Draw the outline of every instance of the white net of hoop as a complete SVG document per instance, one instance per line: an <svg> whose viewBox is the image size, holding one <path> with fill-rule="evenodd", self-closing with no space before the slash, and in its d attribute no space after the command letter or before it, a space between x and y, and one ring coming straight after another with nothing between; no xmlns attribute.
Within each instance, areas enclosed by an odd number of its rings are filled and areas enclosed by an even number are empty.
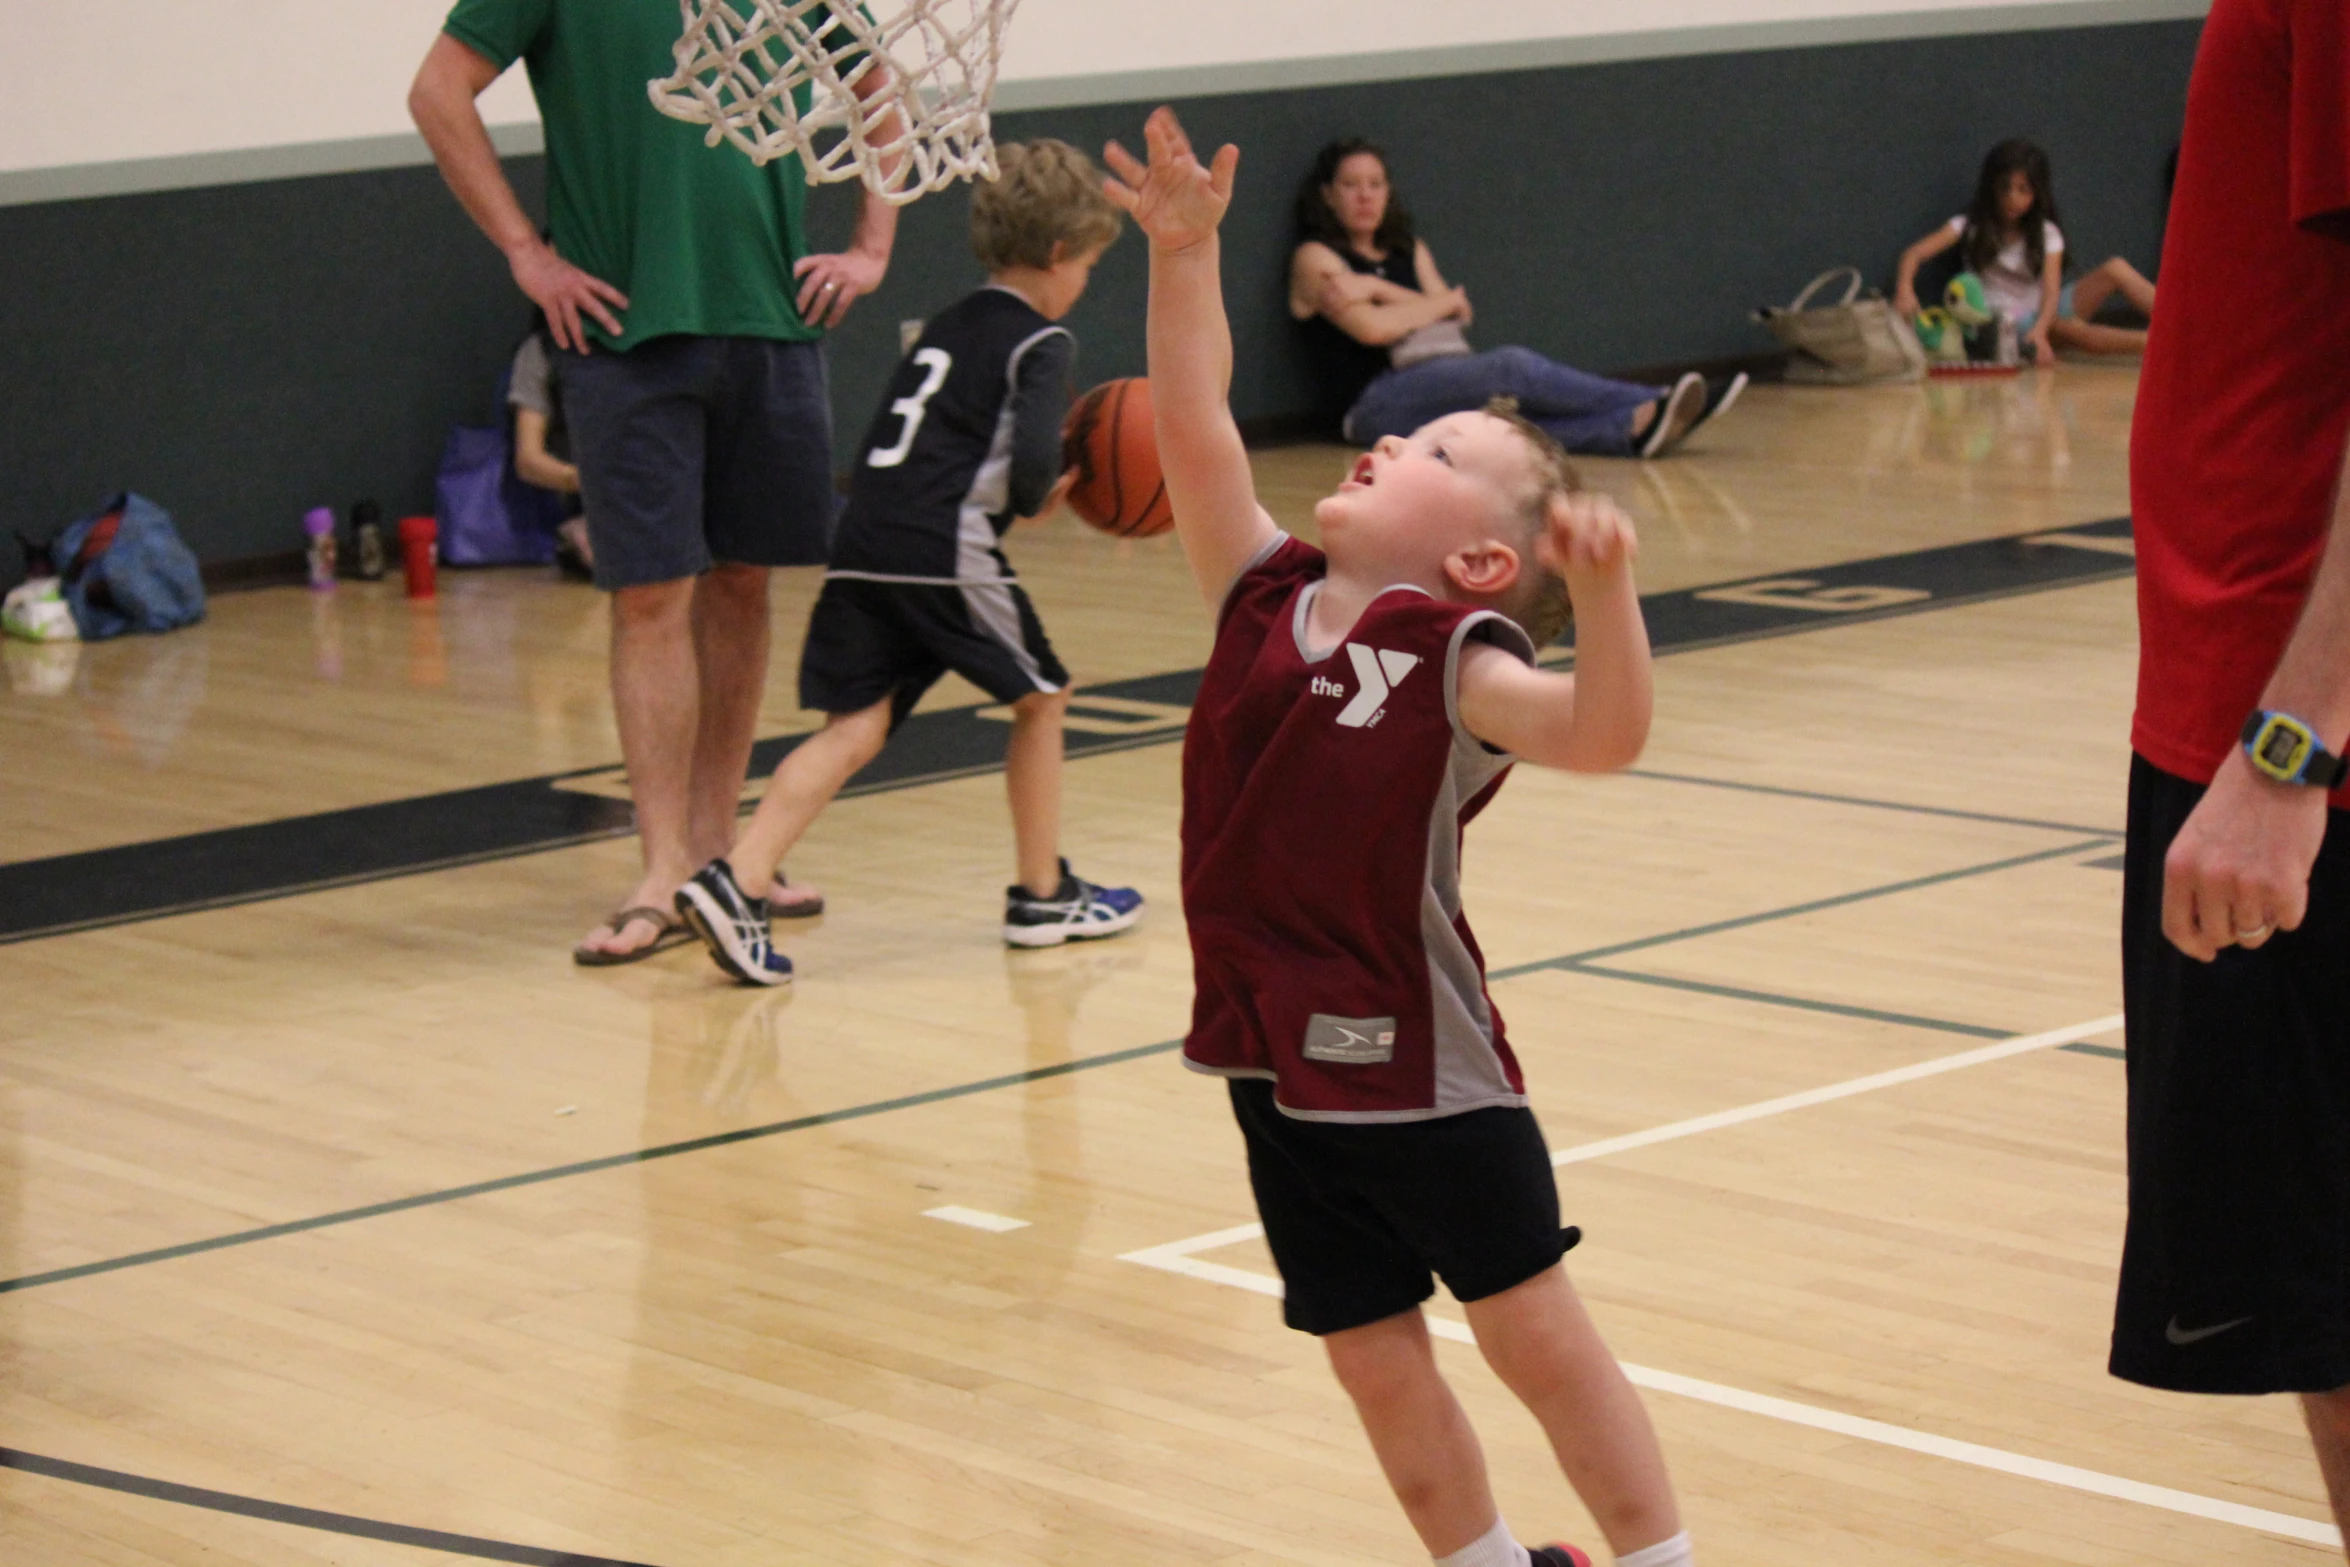
<svg viewBox="0 0 2350 1567"><path fill-rule="evenodd" d="M1017 0L682 0L684 32L675 49L676 72L648 84L653 103L663 114L709 127L708 143L726 139L761 164L788 154L801 154L810 183L860 179L883 199L900 205L960 178L997 176L989 115L1005 25Z"/></svg>

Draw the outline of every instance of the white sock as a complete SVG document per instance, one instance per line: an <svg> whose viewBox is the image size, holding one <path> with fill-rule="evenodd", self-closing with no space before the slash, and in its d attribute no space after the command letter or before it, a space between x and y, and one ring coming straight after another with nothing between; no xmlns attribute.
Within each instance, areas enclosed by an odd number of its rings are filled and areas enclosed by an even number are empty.
<svg viewBox="0 0 2350 1567"><path fill-rule="evenodd" d="M1505 1521L1499 1519L1485 1535L1450 1555L1435 1559L1437 1567L1532 1567L1532 1559L1527 1549L1516 1541Z"/></svg>
<svg viewBox="0 0 2350 1567"><path fill-rule="evenodd" d="M1616 1567L1693 1567L1694 1555L1689 1533L1685 1530L1666 1540L1616 1558Z"/></svg>

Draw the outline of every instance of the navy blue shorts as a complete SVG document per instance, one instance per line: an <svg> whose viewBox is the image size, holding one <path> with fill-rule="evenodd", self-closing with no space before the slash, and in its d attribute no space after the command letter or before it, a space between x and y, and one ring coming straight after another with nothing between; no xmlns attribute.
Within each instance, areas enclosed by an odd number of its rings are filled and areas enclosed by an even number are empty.
<svg viewBox="0 0 2350 1567"><path fill-rule="evenodd" d="M2166 853L2205 789L2133 757L2123 900L2123 971L2127 1034L2129 1207L2110 1361L2113 1374L2148 1386L2202 1393L2326 1392L2350 1384L2350 812L2334 811L2313 873L2304 923L2252 950L2226 948L2208 965L2186 957L2162 935L2161 904Z"/></svg>
<svg viewBox="0 0 2350 1567"><path fill-rule="evenodd" d="M1432 1295L1436 1275L1464 1303L1499 1294L1548 1270L1581 1236L1561 1227L1556 1178L1542 1134L1529 1108L1491 1107L1426 1120L1394 1123L1340 1123L1294 1119L1277 1108L1272 1082L1236 1077L1227 1086L1244 1137L1252 1190L1283 1285L1286 1325L1317 1336L1336 1333L1415 1309Z"/></svg>
<svg viewBox="0 0 2350 1567"><path fill-rule="evenodd" d="M753 338L680 336L656 338L629 351L563 355L560 371L569 437L579 469L598 586L607 590L691 578L720 562L771 567L822 563L827 558L838 501L833 483L831 419L822 344Z"/></svg>

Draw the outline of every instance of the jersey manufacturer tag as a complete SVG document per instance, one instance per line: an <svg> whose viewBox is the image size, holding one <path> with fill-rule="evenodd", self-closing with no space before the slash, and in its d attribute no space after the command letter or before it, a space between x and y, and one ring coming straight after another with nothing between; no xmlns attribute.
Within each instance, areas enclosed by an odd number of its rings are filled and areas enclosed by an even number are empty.
<svg viewBox="0 0 2350 1567"><path fill-rule="evenodd" d="M1309 1019L1302 1052L1306 1059L1345 1064L1381 1064L1393 1060L1397 1024L1394 1018L1346 1018L1314 1013Z"/></svg>

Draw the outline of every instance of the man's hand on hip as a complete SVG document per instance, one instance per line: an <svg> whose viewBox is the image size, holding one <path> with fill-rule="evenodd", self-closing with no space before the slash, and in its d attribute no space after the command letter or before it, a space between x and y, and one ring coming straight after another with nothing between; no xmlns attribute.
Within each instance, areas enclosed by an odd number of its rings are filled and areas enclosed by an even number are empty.
<svg viewBox="0 0 2350 1567"><path fill-rule="evenodd" d="M614 309L626 310L628 299L620 290L563 259L551 246L535 236L508 255L515 284L544 311L557 347L584 353L589 348L580 316L586 314L616 338L624 331Z"/></svg>
<svg viewBox="0 0 2350 1567"><path fill-rule="evenodd" d="M2276 783L2255 773L2240 749L2231 750L2207 792L2178 833L2166 856L2163 901L2163 932L2184 954L2207 963L2228 945L2257 949L2277 930L2297 929L2306 911L2309 878L2327 828L2327 796L2322 789Z"/></svg>
<svg viewBox="0 0 2350 1567"><path fill-rule="evenodd" d="M796 306L803 321L812 326L828 328L840 324L854 300L879 288L886 271L888 255L860 247L841 252L806 255L795 264L794 272L799 282Z"/></svg>

